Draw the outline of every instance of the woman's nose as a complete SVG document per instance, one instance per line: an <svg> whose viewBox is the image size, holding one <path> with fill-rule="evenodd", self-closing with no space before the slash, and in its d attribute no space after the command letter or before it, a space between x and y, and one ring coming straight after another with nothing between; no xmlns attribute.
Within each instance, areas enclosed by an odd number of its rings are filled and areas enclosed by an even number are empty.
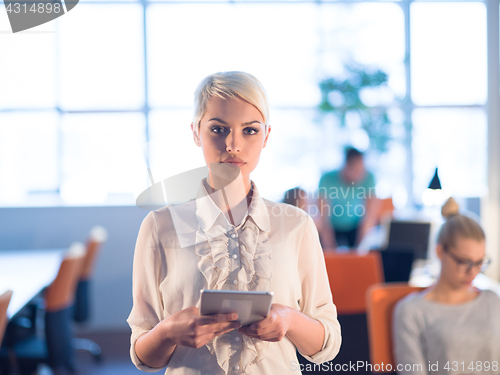
<svg viewBox="0 0 500 375"><path fill-rule="evenodd" d="M229 152L240 152L241 150L241 140L239 136L237 135L232 131L231 131L226 138L226 151Z"/></svg>

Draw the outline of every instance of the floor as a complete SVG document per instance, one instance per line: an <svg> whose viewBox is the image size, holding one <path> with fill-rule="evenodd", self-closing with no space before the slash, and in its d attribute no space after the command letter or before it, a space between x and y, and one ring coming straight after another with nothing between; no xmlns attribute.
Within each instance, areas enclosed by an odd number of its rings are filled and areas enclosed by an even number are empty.
<svg viewBox="0 0 500 375"><path fill-rule="evenodd" d="M86 375L130 375L145 374L139 370L131 363L129 352L130 332L110 332L86 334L85 335L79 334L78 337L87 338L92 340L101 346L102 354L102 359L98 364L90 353L78 350L76 354L77 366L77 374ZM159 375L164 372L158 372Z"/></svg>

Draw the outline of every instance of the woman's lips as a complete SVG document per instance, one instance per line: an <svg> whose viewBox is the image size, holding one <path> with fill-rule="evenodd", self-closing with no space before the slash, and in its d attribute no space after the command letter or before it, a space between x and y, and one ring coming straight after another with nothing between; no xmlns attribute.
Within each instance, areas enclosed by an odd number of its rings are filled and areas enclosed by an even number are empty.
<svg viewBox="0 0 500 375"><path fill-rule="evenodd" d="M242 159L230 157L222 161L222 163L235 165L239 167L240 167L246 164Z"/></svg>
<svg viewBox="0 0 500 375"><path fill-rule="evenodd" d="M225 161L222 163L235 165L239 167L240 167L246 164L245 162L228 162Z"/></svg>

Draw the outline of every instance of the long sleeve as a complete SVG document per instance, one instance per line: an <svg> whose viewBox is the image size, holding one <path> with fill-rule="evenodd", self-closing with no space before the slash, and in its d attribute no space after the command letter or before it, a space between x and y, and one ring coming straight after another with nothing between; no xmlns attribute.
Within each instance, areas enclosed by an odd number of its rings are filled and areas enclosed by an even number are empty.
<svg viewBox="0 0 500 375"><path fill-rule="evenodd" d="M341 334L340 325L337 319L337 311L332 298L325 264L324 255L319 240L317 230L311 217L307 215L307 220L299 251L299 272L302 298L299 302L300 310L303 314L317 320L324 326L325 334L324 342L321 350L312 356L308 356L301 353L307 359L315 363L320 363L331 360L336 356L340 349L341 341Z"/></svg>
<svg viewBox="0 0 500 375"><path fill-rule="evenodd" d="M135 352L135 343L140 336L153 328L163 319L163 304L159 286L166 273L166 263L161 259L160 248L158 244L157 225L154 212L150 212L142 222L136 244L133 266L133 307L127 321L132 330L130 354L133 363L141 370L149 372L158 371L158 368L152 368L142 364Z"/></svg>
<svg viewBox="0 0 500 375"><path fill-rule="evenodd" d="M393 327L393 339L395 359L398 366L402 371L398 371L398 374L410 375L423 374L427 374L426 362L424 354L424 349L422 343L422 331L419 325L418 319L410 305L405 299L396 305L394 312ZM406 367L406 370L404 365L412 365Z"/></svg>

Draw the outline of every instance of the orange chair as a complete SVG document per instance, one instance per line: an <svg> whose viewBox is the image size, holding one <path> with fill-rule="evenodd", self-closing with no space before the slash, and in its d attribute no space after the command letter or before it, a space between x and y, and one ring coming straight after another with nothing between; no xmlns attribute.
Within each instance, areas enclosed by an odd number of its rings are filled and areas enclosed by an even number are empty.
<svg viewBox="0 0 500 375"><path fill-rule="evenodd" d="M7 310L12 294L12 292L13 291L9 290L0 295L0 345L1 345L3 338L3 337L7 323Z"/></svg>
<svg viewBox="0 0 500 375"><path fill-rule="evenodd" d="M366 312L366 294L367 290L371 285L383 282L383 269L379 252L374 252L364 255L360 255L352 253L325 253L325 259L327 271L334 302L337 308L338 314L362 314Z"/></svg>
<svg viewBox="0 0 500 375"><path fill-rule="evenodd" d="M325 251L325 260L333 301L337 308L338 316L342 331L342 346L340 352L332 362L333 365L345 366L358 361L369 362L369 348L366 315L366 292L370 285L383 282L383 274L381 258L378 252L361 255L354 253L337 253Z"/></svg>
<svg viewBox="0 0 500 375"><path fill-rule="evenodd" d="M71 306L74 301L74 297L78 278L81 273L85 257L85 249L81 243L75 243L70 248L65 258L62 262L56 279L52 282L46 290L44 297L46 304L46 312L52 312L57 311Z"/></svg>
<svg viewBox="0 0 500 375"><path fill-rule="evenodd" d="M83 322L89 319L89 286L96 258L102 245L107 240L107 230L100 226L96 226L91 229L86 246L86 253L81 273L79 277L75 299L74 318L75 322Z"/></svg>
<svg viewBox="0 0 500 375"><path fill-rule="evenodd" d="M77 286L75 299L73 320L78 323L85 323L89 318L91 309L90 306L90 292L92 272L94 268L95 261L102 245L107 240L107 230L101 226L96 226L91 229L86 246L87 249L81 274ZM72 346L74 349L87 351L91 353L97 362L101 360L101 349L99 345L91 340L83 338L72 338Z"/></svg>
<svg viewBox="0 0 500 375"><path fill-rule="evenodd" d="M80 280L89 280L91 276L93 269L96 257L102 245L107 239L107 231L104 227L100 226L96 226L91 229L89 236L86 246L87 249L85 258L84 263L80 277Z"/></svg>
<svg viewBox="0 0 500 375"><path fill-rule="evenodd" d="M45 331L46 341L34 336L14 344L14 351L18 361L19 370L21 374L33 372L39 363L48 363L53 369L64 368L70 371L74 371L74 356L71 341L72 332L71 325L71 315L77 282L83 266L85 251L85 246L80 243L74 243L70 248L61 264L58 274L53 282L47 288L44 293L45 307Z"/></svg>
<svg viewBox="0 0 500 375"><path fill-rule="evenodd" d="M391 218L392 218L395 207L394 206L392 198L388 198L384 199L377 199L376 208L377 212L376 217L376 223L377 225L383 223L386 219Z"/></svg>
<svg viewBox="0 0 500 375"><path fill-rule="evenodd" d="M386 370L392 366L393 371L395 371L396 366L393 354L392 337L392 318L394 306L401 299L412 292L424 290L424 288L410 286L406 283L386 283L371 286L367 293L367 318L369 339L370 355L370 361L373 367L373 372L391 372Z"/></svg>

